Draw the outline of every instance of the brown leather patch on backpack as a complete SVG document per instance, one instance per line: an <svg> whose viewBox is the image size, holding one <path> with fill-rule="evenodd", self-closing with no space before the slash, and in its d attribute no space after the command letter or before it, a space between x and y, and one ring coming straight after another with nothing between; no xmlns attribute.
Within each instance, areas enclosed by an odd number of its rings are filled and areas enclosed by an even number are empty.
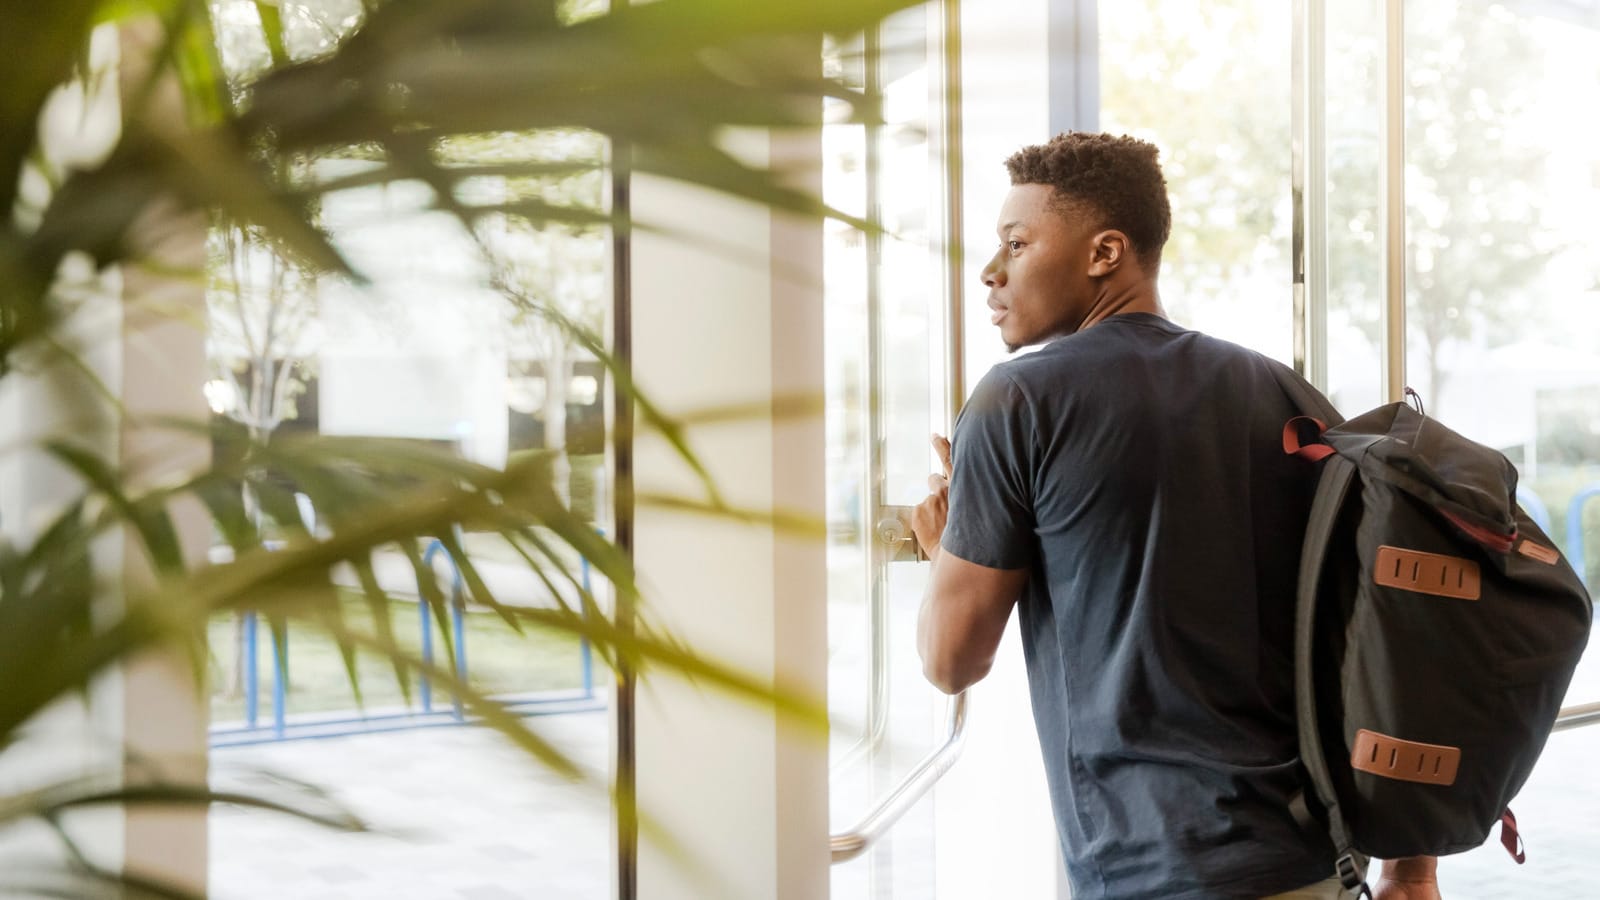
<svg viewBox="0 0 1600 900"><path fill-rule="evenodd" d="M1373 578L1378 585L1437 596L1478 601L1481 595L1480 572L1476 562L1462 558L1383 545L1379 547Z"/></svg>
<svg viewBox="0 0 1600 900"><path fill-rule="evenodd" d="M1551 565L1556 565L1560 558L1559 553L1553 548L1547 547L1525 539L1517 545L1517 552L1524 556L1539 562Z"/></svg>
<svg viewBox="0 0 1600 900"><path fill-rule="evenodd" d="M1361 728L1356 734L1350 762L1355 769L1383 777L1412 782L1445 786L1454 784L1459 767L1461 752L1457 747L1409 741Z"/></svg>

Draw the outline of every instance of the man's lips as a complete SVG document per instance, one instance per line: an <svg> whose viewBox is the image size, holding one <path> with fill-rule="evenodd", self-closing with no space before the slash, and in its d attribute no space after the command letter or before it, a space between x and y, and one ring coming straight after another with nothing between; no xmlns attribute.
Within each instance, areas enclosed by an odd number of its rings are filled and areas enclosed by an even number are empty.
<svg viewBox="0 0 1600 900"><path fill-rule="evenodd" d="M998 325L1004 319L1008 312L1008 309L1004 307L997 307L991 304L991 325Z"/></svg>

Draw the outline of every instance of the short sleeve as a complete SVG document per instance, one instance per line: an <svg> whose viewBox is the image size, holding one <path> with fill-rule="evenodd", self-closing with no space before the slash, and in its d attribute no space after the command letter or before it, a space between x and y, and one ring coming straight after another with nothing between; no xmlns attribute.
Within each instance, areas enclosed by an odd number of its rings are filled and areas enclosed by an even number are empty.
<svg viewBox="0 0 1600 900"><path fill-rule="evenodd" d="M995 569L1015 569L1028 567L1036 554L1032 494L1035 437L1032 413L1018 385L998 368L987 373L974 390L957 421L952 439L952 473L949 496L949 515L940 546L964 560Z"/></svg>

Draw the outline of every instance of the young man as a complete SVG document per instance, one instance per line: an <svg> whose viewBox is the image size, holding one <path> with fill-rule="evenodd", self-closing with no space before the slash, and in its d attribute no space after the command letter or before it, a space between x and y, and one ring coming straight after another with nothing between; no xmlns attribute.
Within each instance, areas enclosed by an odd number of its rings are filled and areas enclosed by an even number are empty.
<svg viewBox="0 0 1600 900"><path fill-rule="evenodd" d="M1031 692L1063 852L1076 898L1340 897L1329 839L1300 829L1289 810L1300 782L1292 685L1294 588L1313 479L1280 446L1282 424L1295 414L1263 356L1168 322L1159 299L1157 276L1172 217L1155 147L1131 138L1072 133L1021 151L1007 161L1013 185L999 214L999 250L982 272L994 323L1007 347L1048 346L998 365L979 382L955 428L953 444L934 439L947 468L912 518L917 538L934 563L919 623L919 646L928 678L945 692L960 692L987 674L1013 605L1018 605ZM1379 900L1436 900L1432 859L1386 864Z"/></svg>

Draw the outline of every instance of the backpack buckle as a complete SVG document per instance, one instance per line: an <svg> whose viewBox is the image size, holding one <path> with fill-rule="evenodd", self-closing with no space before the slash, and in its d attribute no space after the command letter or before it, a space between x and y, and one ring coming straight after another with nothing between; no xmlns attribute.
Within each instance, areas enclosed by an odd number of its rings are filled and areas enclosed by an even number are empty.
<svg viewBox="0 0 1600 900"><path fill-rule="evenodd" d="M1372 898L1371 892L1365 880L1362 867L1357 861L1353 853L1346 853L1337 860L1336 867L1337 873L1343 887L1347 891L1360 897Z"/></svg>

